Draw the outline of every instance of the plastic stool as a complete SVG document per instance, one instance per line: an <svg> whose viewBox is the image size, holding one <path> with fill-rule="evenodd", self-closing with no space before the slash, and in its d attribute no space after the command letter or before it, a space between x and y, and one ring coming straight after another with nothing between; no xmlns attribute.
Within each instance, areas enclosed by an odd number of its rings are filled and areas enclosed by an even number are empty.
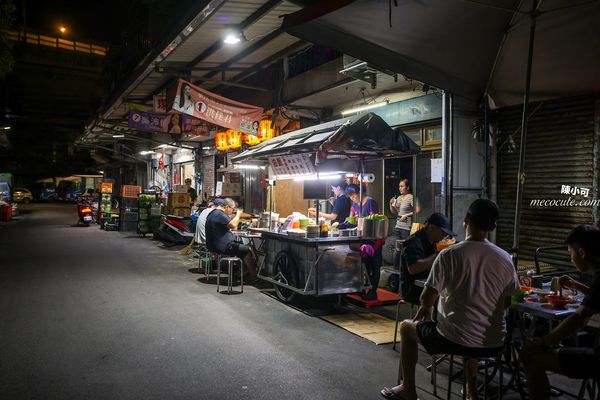
<svg viewBox="0 0 600 400"><path fill-rule="evenodd" d="M217 292L219 292L220 283L221 265L222 262L227 262L228 268L228 288L226 292L225 291L222 293L227 293L229 296L232 292L233 276L233 267L237 264L239 265L240 269L241 282L240 283L240 293L243 293L243 264L241 259L237 257L231 256L220 257L218 272L217 273Z"/></svg>
<svg viewBox="0 0 600 400"><path fill-rule="evenodd" d="M199 258L198 269L198 273L200 273L201 269L204 270L204 274L207 280L208 280L210 273L210 268L212 261L211 253L208 249L205 244L200 244L198 251Z"/></svg>

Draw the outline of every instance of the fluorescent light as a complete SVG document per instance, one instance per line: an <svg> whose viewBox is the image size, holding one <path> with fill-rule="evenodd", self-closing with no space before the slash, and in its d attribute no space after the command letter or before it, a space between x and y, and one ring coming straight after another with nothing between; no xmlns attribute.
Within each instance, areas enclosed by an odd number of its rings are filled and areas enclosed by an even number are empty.
<svg viewBox="0 0 600 400"><path fill-rule="evenodd" d="M123 134L116 134L111 136L114 138L123 138L126 136Z"/></svg>
<svg viewBox="0 0 600 400"><path fill-rule="evenodd" d="M367 65L367 62L364 61L359 63L343 69L338 72L340 73L344 73L359 67Z"/></svg>
<svg viewBox="0 0 600 400"><path fill-rule="evenodd" d="M97 171L101 174L104 174L104 171Z"/></svg>
<svg viewBox="0 0 600 400"><path fill-rule="evenodd" d="M229 44L235 44L239 43L242 39L242 34L238 32L239 33L228 33L224 39L224 43Z"/></svg>
<svg viewBox="0 0 600 400"><path fill-rule="evenodd" d="M233 166L237 169L255 170L262 169L265 168L257 165L248 165L240 164L236 164Z"/></svg>
<svg viewBox="0 0 600 400"><path fill-rule="evenodd" d="M310 175L300 176L293 177L294 181L302 181L323 180L336 180L341 178L342 176L338 173L327 173L323 174L314 174Z"/></svg>
<svg viewBox="0 0 600 400"><path fill-rule="evenodd" d="M154 154L155 152L151 150L147 151L140 151L140 155L145 155Z"/></svg>
<svg viewBox="0 0 600 400"><path fill-rule="evenodd" d="M387 105L389 104L389 100L385 100L387 101L380 102L358 107L345 110L341 111L342 116L343 115L357 113L368 110L376 108Z"/></svg>
<svg viewBox="0 0 600 400"><path fill-rule="evenodd" d="M212 147L206 146L202 147L203 150L208 150Z"/></svg>
<svg viewBox="0 0 600 400"><path fill-rule="evenodd" d="M11 126L3 126L5 127L1 127L0 129L5 130L10 130L11 128Z"/></svg>

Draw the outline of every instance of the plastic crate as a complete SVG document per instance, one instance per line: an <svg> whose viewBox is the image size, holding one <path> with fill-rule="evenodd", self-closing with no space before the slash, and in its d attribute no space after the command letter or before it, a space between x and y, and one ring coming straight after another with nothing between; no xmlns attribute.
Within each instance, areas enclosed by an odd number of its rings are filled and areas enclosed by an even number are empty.
<svg viewBox="0 0 600 400"><path fill-rule="evenodd" d="M136 232L137 230L137 221L121 221L120 226L120 231L125 232Z"/></svg>
<svg viewBox="0 0 600 400"><path fill-rule="evenodd" d="M125 211L127 212L123 212L120 218L121 218L121 221L126 222L137 222L138 220L138 213L136 212L131 212Z"/></svg>
<svg viewBox="0 0 600 400"><path fill-rule="evenodd" d="M105 223L104 225L104 229L107 231L117 231L119 226L118 224L110 223Z"/></svg>
<svg viewBox="0 0 600 400"><path fill-rule="evenodd" d="M128 198L135 198L137 201L138 194L141 193L141 186L131 185L122 185L121 188L121 192L120 190L121 197Z"/></svg>

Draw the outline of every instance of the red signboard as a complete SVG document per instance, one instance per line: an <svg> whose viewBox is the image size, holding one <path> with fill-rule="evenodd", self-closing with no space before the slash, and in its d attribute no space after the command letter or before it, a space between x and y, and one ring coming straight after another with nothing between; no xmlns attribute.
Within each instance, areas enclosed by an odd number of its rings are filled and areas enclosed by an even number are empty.
<svg viewBox="0 0 600 400"><path fill-rule="evenodd" d="M199 118L216 125L239 131L245 133L256 135L258 131L260 122L263 112L262 108L234 101L212 93L202 88L180 79L178 83L172 107L172 110Z"/></svg>

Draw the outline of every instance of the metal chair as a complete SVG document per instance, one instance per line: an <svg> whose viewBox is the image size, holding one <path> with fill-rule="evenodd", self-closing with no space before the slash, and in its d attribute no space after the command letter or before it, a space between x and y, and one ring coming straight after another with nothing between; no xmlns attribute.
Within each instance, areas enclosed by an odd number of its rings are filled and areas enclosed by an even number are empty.
<svg viewBox="0 0 600 400"><path fill-rule="evenodd" d="M221 263L226 261L228 268L228 287L227 291L221 292L229 295L233 293L232 287L233 285L233 269L235 265L239 265L240 269L240 292L238 293L243 293L243 264L242 260L238 257L230 256L221 256L219 260L219 265L217 275L217 292L221 293L219 289L220 287Z"/></svg>
<svg viewBox="0 0 600 400"><path fill-rule="evenodd" d="M468 371L467 364L470 359L484 359L483 365L478 368L483 367L484 371L483 392L483 400L487 399L487 387L488 383L495 374L489 375L489 367L497 368L499 373L498 399L502 398L503 371L502 368L502 355L504 351L504 345L502 348L482 349L476 349L473 353L467 354L447 354L443 357L449 360L449 366L447 392L447 400L451 400L452 388L452 383L461 373L453 377L454 357L459 356L463 357L463 364L462 375L463 379L462 390L462 396L463 400L467 399L467 393ZM437 365L439 364L433 354L433 361L431 367L431 382L433 386L433 395L437 397Z"/></svg>

